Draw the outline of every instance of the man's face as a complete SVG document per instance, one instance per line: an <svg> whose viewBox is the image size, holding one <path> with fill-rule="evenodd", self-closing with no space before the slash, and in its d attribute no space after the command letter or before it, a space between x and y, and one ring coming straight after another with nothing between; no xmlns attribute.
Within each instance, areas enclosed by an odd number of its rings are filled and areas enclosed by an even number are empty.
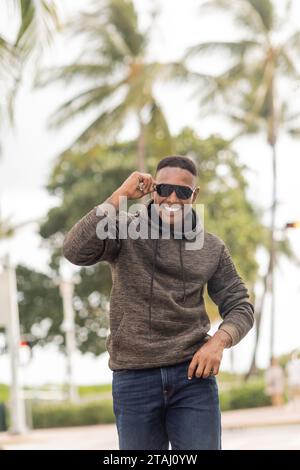
<svg viewBox="0 0 300 470"><path fill-rule="evenodd" d="M151 193L154 203L159 205L159 214L163 221L172 225L180 219L181 221L184 214L184 206L187 205L186 210L191 208L191 204L195 201L199 191L199 187L197 187L189 199L179 199L174 191L168 197L160 197L156 191ZM176 167L164 167L158 171L155 177L156 184L163 183L185 186L187 186L194 190L196 183L196 177L187 170Z"/></svg>

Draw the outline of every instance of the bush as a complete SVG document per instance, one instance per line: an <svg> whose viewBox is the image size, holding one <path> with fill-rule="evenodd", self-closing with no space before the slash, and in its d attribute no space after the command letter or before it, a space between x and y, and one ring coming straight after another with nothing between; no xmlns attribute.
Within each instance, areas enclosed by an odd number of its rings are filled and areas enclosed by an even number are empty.
<svg viewBox="0 0 300 470"><path fill-rule="evenodd" d="M267 406L271 405L270 397L265 394L264 385L263 381L258 382L252 382L246 383L238 387L234 387L229 390L224 391L220 392L220 403L222 411L247 408L253 408L258 407Z"/></svg>
<svg viewBox="0 0 300 470"><path fill-rule="evenodd" d="M109 382L109 384L92 385L82 386L78 386L78 393L80 397L96 396L97 395L110 392L111 394L112 386Z"/></svg>
<svg viewBox="0 0 300 470"><path fill-rule="evenodd" d="M33 405L32 410L32 421L34 429L41 428L63 427L74 426L80 426L98 424L106 424L115 422L115 418L113 413L112 400L102 400L98 402L91 402L84 404L71 404L65 403L44 405Z"/></svg>
<svg viewBox="0 0 300 470"><path fill-rule="evenodd" d="M115 417L113 411L113 407L112 398L103 398L96 401L84 402L77 404L64 403L39 404L33 403L32 408L32 421L34 429L41 428L46 428L90 425L115 423ZM249 382L232 385L230 389L220 391L220 402L222 411L247 408L252 408L271 405L270 398L264 393L264 383L262 379ZM84 397L89 395L89 393L100 393L111 389L111 384L104 387L83 387L80 391Z"/></svg>
<svg viewBox="0 0 300 470"><path fill-rule="evenodd" d="M4 403L8 401L9 397L9 389L8 385L4 384L0 384L0 402L4 402Z"/></svg>

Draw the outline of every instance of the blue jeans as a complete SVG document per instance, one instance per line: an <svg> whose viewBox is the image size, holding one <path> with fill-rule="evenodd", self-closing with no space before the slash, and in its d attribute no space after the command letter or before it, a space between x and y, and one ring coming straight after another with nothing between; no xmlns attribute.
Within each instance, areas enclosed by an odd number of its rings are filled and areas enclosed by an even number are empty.
<svg viewBox="0 0 300 470"><path fill-rule="evenodd" d="M168 366L143 369L132 369L114 370L112 384L113 408L116 419L120 450L160 450L169 449L200 450L221 450L221 421L217 381L215 375L207 378L199 378L194 375L192 379L188 380L187 372L191 359L181 363Z"/></svg>

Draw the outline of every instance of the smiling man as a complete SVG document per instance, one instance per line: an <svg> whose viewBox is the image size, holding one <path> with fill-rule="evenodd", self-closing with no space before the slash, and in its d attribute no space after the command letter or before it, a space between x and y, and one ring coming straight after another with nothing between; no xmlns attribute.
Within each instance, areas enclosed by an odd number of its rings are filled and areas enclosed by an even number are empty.
<svg viewBox="0 0 300 470"><path fill-rule="evenodd" d="M133 172L107 200L95 207L74 225L65 237L63 248L64 256L75 265L88 266L105 260L111 267L113 282L110 299L110 331L106 343L109 354L109 366L113 372L112 392L120 449L148 450L176 449L221 449L221 425L217 379L224 348L232 347L246 335L253 325L254 313L247 289L235 267L228 249L222 239L204 229L198 214L192 206L199 192L197 169L191 158L176 155L164 158L158 164L154 178L148 173ZM214 336L209 336L210 324L203 297L205 285L212 300L217 304L222 321ZM138 199L147 194L152 197L134 213L120 210L120 202L123 198ZM138 237L133 229L144 224L149 229L146 237ZM120 220L124 220L129 233L136 236L123 236ZM104 236L98 225L104 223L109 227Z"/></svg>

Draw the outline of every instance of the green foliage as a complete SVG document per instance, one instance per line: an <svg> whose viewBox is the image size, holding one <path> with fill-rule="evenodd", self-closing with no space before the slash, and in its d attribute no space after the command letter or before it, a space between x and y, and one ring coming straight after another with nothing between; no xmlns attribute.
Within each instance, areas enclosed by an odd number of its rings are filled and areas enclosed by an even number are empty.
<svg viewBox="0 0 300 470"><path fill-rule="evenodd" d="M75 405L66 403L46 405L34 405L32 409L32 421L34 429L43 428L77 426L114 423L115 422L112 405L112 400L103 400L101 401Z"/></svg>
<svg viewBox="0 0 300 470"><path fill-rule="evenodd" d="M84 39L84 50L73 64L42 71L37 82L38 86L60 82L66 85L73 82L85 83L85 92L79 91L55 111L50 120L51 126L60 126L88 111L95 110L95 117L89 126L85 128L71 147L92 148L102 142L111 143L124 127L128 120L134 118L138 125L139 137L147 147L149 141L157 138L170 152L171 148L171 138L166 118L154 94L154 88L157 83L182 76L186 73L183 65L179 63L167 63L149 62L148 57L151 28L141 31L138 13L132 0L104 0L99 5L95 1L91 7L77 14L69 25L70 33L74 36L81 35ZM138 160L144 164L144 150L140 150ZM161 131L157 137L157 129Z"/></svg>
<svg viewBox="0 0 300 470"><path fill-rule="evenodd" d="M33 346L37 344L43 346L50 342L61 346L64 342L64 338L60 327L63 319L62 306L62 302L59 291L52 278L43 273L37 272L19 264L16 271L17 279L19 309L21 328L21 333L29 336L29 340L32 342Z"/></svg>
<svg viewBox="0 0 300 470"><path fill-rule="evenodd" d="M220 400L221 410L224 411L247 408L253 408L271 405L270 397L265 394L264 385L263 380L253 382L248 382L238 387L233 387L227 390L220 393Z"/></svg>
<svg viewBox="0 0 300 470"><path fill-rule="evenodd" d="M15 42L15 46L22 55L26 56L34 50L43 45L48 44L52 41L54 33L59 29L59 20L57 12L57 7L54 0L38 0L38 2L31 0L16 0L15 4L17 8L17 12L20 19L20 25Z"/></svg>
<svg viewBox="0 0 300 470"><path fill-rule="evenodd" d="M7 11L9 15L14 11L17 28L7 28L3 35L0 34L0 76L1 88L0 121L1 126L5 121L9 124L14 124L14 111L15 99L21 82L22 74L26 60L33 57L40 58L43 48L49 45L54 35L59 30L59 20L55 0L3 0L1 3L1 13ZM13 37L10 33L14 30Z"/></svg>
<svg viewBox="0 0 300 470"><path fill-rule="evenodd" d="M102 384L100 385L91 385L79 386L78 389L78 393L80 397L96 396L105 393L110 393L111 391L111 384Z"/></svg>
<svg viewBox="0 0 300 470"><path fill-rule="evenodd" d="M204 3L215 11L222 9L231 14L234 21L244 33L237 41L210 41L194 45L187 50L185 57L198 56L211 52L227 53L228 61L225 71L216 76L210 76L199 74L200 83L204 84L198 94L204 116L210 111L214 115L218 112L231 119L238 127L237 137L244 134L256 134L261 131L266 137L268 142L272 147L276 144L280 127L294 137L299 136L299 113L293 109L293 102L280 92L278 83L281 79L292 84L297 84L299 77L297 59L300 49L300 30L292 28L291 2L285 1L285 11L280 11L275 0L240 0L233 2L229 0L209 0ZM287 25L291 32L287 35Z"/></svg>
<svg viewBox="0 0 300 470"><path fill-rule="evenodd" d="M4 403L8 401L9 397L9 389L8 385L2 384L0 384L0 403Z"/></svg>
<svg viewBox="0 0 300 470"><path fill-rule="evenodd" d="M34 345L44 346L48 344L56 344L63 352L65 347L65 337L61 328L63 320L62 300L59 293L59 288L51 277L43 273L36 272L24 266L17 266L17 277L21 332ZM93 270L88 270L82 281L75 289L74 305L76 328L76 343L78 348L82 353L89 352L98 355L105 351L105 343L108 325L107 304L106 297L99 294L98 277L93 275Z"/></svg>

